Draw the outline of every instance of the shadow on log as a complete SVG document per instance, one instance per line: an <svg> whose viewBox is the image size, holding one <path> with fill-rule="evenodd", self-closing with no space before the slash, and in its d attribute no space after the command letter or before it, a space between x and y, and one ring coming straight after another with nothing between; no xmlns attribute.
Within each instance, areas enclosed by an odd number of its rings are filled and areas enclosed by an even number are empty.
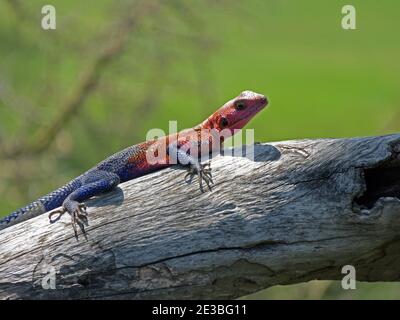
<svg viewBox="0 0 400 320"><path fill-rule="evenodd" d="M355 266L358 281L398 281L400 274L400 134L380 137L290 141L255 145L254 161L244 157L219 156L211 160L215 185L212 192L200 193L196 179L190 185L183 180L184 172L175 168L167 169L121 184L119 189L87 202L90 224L87 230L87 241L81 236L78 243L74 237L68 214L55 224L49 224L46 214L0 231L0 298L59 299L146 299L150 298L213 299L236 298L275 285L291 284L316 279L342 279L341 268L349 264Z"/></svg>

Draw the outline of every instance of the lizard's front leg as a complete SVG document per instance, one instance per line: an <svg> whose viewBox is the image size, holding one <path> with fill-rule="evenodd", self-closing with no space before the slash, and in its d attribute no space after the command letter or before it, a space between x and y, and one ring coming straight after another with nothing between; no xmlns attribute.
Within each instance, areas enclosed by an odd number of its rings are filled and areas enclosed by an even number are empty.
<svg viewBox="0 0 400 320"><path fill-rule="evenodd" d="M85 235L85 228L88 224L86 209L86 205L81 202L101 193L111 190L119 184L120 180L119 176L114 173L107 172L107 171L96 170L88 173L86 176L82 177L82 186L70 194L64 201L61 208L49 212L49 218L52 223L58 220L64 212L68 212L71 216L71 220L75 235L77 238L77 224L81 230ZM51 218L58 213L56 220Z"/></svg>
<svg viewBox="0 0 400 320"><path fill-rule="evenodd" d="M204 192L203 185L203 181L205 182L209 190L211 191L211 185L214 184L212 177L210 163L201 164L197 157L193 157L189 152L176 146L175 144L168 145L168 153L169 157L172 157L177 160L178 164L188 167L188 172L185 177L185 181L189 176L191 181L196 174L199 179L199 185L202 192Z"/></svg>

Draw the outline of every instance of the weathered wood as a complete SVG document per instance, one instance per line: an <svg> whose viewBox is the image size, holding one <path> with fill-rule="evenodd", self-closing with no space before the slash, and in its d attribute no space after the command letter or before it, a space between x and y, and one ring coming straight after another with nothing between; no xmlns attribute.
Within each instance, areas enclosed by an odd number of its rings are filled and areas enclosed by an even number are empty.
<svg viewBox="0 0 400 320"><path fill-rule="evenodd" d="M200 193L196 180L189 184L183 181L184 171L174 168L166 169L123 184L115 191L87 202L90 221L87 240L81 237L78 243L74 237L68 215L64 215L60 221L50 225L46 214L0 231L0 298L75 298L79 299L94 298L235 298L273 285L294 283L317 279L342 279L341 266L349 264L356 266L358 281L397 281L400 277L400 134L381 137L291 141L255 145L255 161L243 157L219 156L212 160L212 164L215 186L212 192ZM42 285L52 266L56 273L56 290L43 290Z"/></svg>

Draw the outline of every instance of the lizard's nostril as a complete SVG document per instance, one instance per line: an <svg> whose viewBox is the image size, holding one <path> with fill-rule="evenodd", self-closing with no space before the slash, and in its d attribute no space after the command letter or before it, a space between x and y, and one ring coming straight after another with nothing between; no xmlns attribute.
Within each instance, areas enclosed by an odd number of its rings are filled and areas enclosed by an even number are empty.
<svg viewBox="0 0 400 320"><path fill-rule="evenodd" d="M261 96L260 101L262 104L267 104L268 102L267 98L265 96Z"/></svg>

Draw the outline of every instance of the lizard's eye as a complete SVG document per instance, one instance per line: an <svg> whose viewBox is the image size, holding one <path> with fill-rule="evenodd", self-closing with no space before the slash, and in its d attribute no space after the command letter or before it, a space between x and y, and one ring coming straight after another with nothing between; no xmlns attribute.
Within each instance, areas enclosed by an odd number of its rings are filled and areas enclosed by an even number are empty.
<svg viewBox="0 0 400 320"><path fill-rule="evenodd" d="M235 109L238 110L244 110L246 107L245 103L242 101L237 101L239 102L235 103Z"/></svg>
<svg viewBox="0 0 400 320"><path fill-rule="evenodd" d="M221 118L219 123L221 128L224 128L228 126L228 120L224 117Z"/></svg>

